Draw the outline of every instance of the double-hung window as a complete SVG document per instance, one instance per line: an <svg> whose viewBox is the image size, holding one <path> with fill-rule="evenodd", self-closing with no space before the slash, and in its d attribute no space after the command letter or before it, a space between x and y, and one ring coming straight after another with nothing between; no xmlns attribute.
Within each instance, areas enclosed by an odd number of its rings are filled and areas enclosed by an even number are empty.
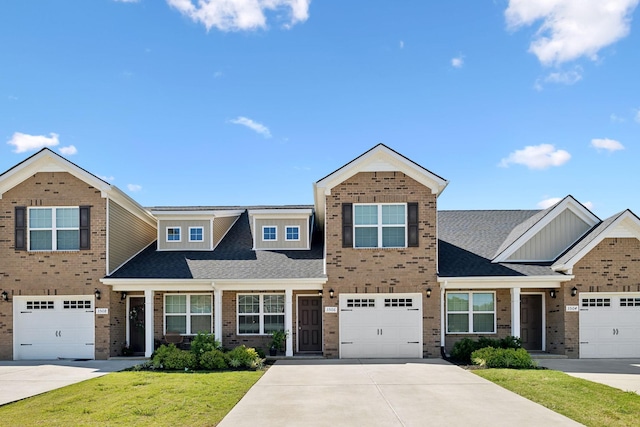
<svg viewBox="0 0 640 427"><path fill-rule="evenodd" d="M29 250L34 251L54 251L79 250L80 246L80 230L79 207L37 208L29 208Z"/></svg>
<svg viewBox="0 0 640 427"><path fill-rule="evenodd" d="M495 301L495 292L447 292L447 333L496 333Z"/></svg>
<svg viewBox="0 0 640 427"><path fill-rule="evenodd" d="M203 231L203 227L189 227L189 241L192 242L202 242L204 239Z"/></svg>
<svg viewBox="0 0 640 427"><path fill-rule="evenodd" d="M165 332L178 332L185 335L194 335L200 332L212 333L212 296L208 294L168 294L165 297Z"/></svg>
<svg viewBox="0 0 640 427"><path fill-rule="evenodd" d="M299 241L300 239L300 227L298 226L286 226L285 229L285 237L286 241Z"/></svg>
<svg viewBox="0 0 640 427"><path fill-rule="evenodd" d="M275 226L262 226L263 241L273 241L277 240L277 227Z"/></svg>
<svg viewBox="0 0 640 427"><path fill-rule="evenodd" d="M238 294L238 334L269 334L275 331L284 331L284 294Z"/></svg>
<svg viewBox="0 0 640 427"><path fill-rule="evenodd" d="M180 242L181 240L181 228L179 227L167 227L167 241L170 242Z"/></svg>
<svg viewBox="0 0 640 427"><path fill-rule="evenodd" d="M406 247L406 241L407 231L406 204L354 204L354 247L359 248L399 248Z"/></svg>

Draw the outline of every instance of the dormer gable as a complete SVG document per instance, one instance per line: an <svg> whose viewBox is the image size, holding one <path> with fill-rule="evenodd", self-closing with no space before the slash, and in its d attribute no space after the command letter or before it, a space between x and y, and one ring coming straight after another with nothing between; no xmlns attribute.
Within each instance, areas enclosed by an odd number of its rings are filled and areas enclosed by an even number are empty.
<svg viewBox="0 0 640 427"><path fill-rule="evenodd" d="M493 262L552 262L573 245L596 225L601 221L575 198L569 195L551 207L540 212L513 229L496 253Z"/></svg>
<svg viewBox="0 0 640 427"><path fill-rule="evenodd" d="M610 238L634 238L640 240L640 219L631 211L627 209L604 220L573 247L560 257L552 266L554 271L560 271L568 274L572 274L572 270L575 264L579 261L605 239Z"/></svg>
<svg viewBox="0 0 640 427"><path fill-rule="evenodd" d="M361 172L401 172L430 189L437 197L447 185L448 181L430 171L381 143L371 149L315 183L314 188L315 208L318 218L318 225L322 227L324 223L324 217L326 197L330 195L333 188L348 179Z"/></svg>
<svg viewBox="0 0 640 427"><path fill-rule="evenodd" d="M274 207L252 208L248 210L249 220L253 242L253 250L307 250L311 248L314 223L313 211L312 207L301 207Z"/></svg>

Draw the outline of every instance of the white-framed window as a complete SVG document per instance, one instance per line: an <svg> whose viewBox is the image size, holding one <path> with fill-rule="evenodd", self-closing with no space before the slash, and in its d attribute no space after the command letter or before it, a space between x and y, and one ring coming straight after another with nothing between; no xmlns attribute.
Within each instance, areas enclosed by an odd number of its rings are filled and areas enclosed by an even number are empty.
<svg viewBox="0 0 640 427"><path fill-rule="evenodd" d="M286 226L285 229L285 240L288 241L299 241L300 239L300 227L298 226Z"/></svg>
<svg viewBox="0 0 640 427"><path fill-rule="evenodd" d="M194 335L200 332L211 333L213 316L212 305L212 294L165 294L164 303L165 332L178 332L184 335Z"/></svg>
<svg viewBox="0 0 640 427"><path fill-rule="evenodd" d="M449 292L446 294L447 312L447 333L455 334L458 333L496 333L495 292Z"/></svg>
<svg viewBox="0 0 640 427"><path fill-rule="evenodd" d="M359 248L401 248L406 247L407 237L407 211L406 204L354 204L353 208L354 230L354 247Z"/></svg>
<svg viewBox="0 0 640 427"><path fill-rule="evenodd" d="M203 227L189 227L189 242L202 242L204 239L204 231Z"/></svg>
<svg viewBox="0 0 640 427"><path fill-rule="evenodd" d="M80 240L79 207L58 207L54 208L50 207L34 207L28 209L29 247L29 251L54 251L79 250Z"/></svg>
<svg viewBox="0 0 640 427"><path fill-rule="evenodd" d="M275 226L264 226L263 225L262 230L263 241L273 241L277 240L277 227Z"/></svg>
<svg viewBox="0 0 640 427"><path fill-rule="evenodd" d="M237 298L238 335L249 334L269 334L275 331L284 331L284 294L238 294Z"/></svg>
<svg viewBox="0 0 640 427"><path fill-rule="evenodd" d="M166 232L166 240L169 242L180 242L181 240L181 228L179 227L167 227Z"/></svg>

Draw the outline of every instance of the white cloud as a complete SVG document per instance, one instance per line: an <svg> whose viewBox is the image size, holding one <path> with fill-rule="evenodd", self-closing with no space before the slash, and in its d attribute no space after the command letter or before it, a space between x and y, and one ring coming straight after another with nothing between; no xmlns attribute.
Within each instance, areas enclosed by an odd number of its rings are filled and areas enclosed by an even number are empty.
<svg viewBox="0 0 640 427"><path fill-rule="evenodd" d="M624 150L625 147L618 141L606 138L602 139L591 139L591 146L599 150L606 150L610 152L621 150Z"/></svg>
<svg viewBox="0 0 640 427"><path fill-rule="evenodd" d="M38 150L45 147L50 147L57 146L59 143L58 134L54 133L50 133L48 137L44 135L31 135L18 132L14 132L12 138L6 143L15 147L14 152L19 153Z"/></svg>
<svg viewBox="0 0 640 427"><path fill-rule="evenodd" d="M451 65L455 68L461 68L464 64L464 56L462 55L457 56L459 57L455 57L451 59Z"/></svg>
<svg viewBox="0 0 640 427"><path fill-rule="evenodd" d="M617 116L614 112L610 116L610 121L614 123L621 123L625 122L625 119L622 117Z"/></svg>
<svg viewBox="0 0 640 427"><path fill-rule="evenodd" d="M75 146L72 145L68 146L59 148L60 153L64 155L73 155L77 154L77 149Z"/></svg>
<svg viewBox="0 0 640 427"><path fill-rule="evenodd" d="M545 82L550 83L556 83L568 85L572 85L576 83L582 79L582 67L575 67L574 70L568 71L553 72L545 77Z"/></svg>
<svg viewBox="0 0 640 427"><path fill-rule="evenodd" d="M585 207L591 211L592 209L593 211L594 204L592 202L588 201L583 203L582 203Z"/></svg>
<svg viewBox="0 0 640 427"><path fill-rule="evenodd" d="M127 187L129 191L134 192L138 192L142 190L142 186L137 184L128 184Z"/></svg>
<svg viewBox="0 0 640 427"><path fill-rule="evenodd" d="M553 198L548 198L541 201L537 203L537 207L541 209L546 209L554 205L563 199L556 197L551 197Z"/></svg>
<svg viewBox="0 0 640 427"><path fill-rule="evenodd" d="M636 112L634 119L636 122L640 123L640 110L639 108Z"/></svg>
<svg viewBox="0 0 640 427"><path fill-rule="evenodd" d="M229 121L232 123L241 125L247 127L252 130L262 135L266 138L271 138L271 134L268 128L262 124L254 121L248 118L240 116L236 119Z"/></svg>
<svg viewBox="0 0 640 427"><path fill-rule="evenodd" d="M141 0L112 0L116 2L127 3L137 3Z"/></svg>
<svg viewBox="0 0 640 427"><path fill-rule="evenodd" d="M220 78L224 75L222 71L216 71L215 73L214 71L213 77L217 79L218 78Z"/></svg>
<svg viewBox="0 0 640 427"><path fill-rule="evenodd" d="M286 11L286 17L280 18L285 20L283 27L290 28L297 23L306 21L309 16L308 10L311 0L198 0L196 5L190 0L167 0L168 4L195 22L203 24L209 30L214 27L222 31L241 31L263 29L267 28L265 11Z"/></svg>
<svg viewBox="0 0 640 427"><path fill-rule="evenodd" d="M521 150L517 150L509 155L508 157L501 160L499 166L503 167L507 167L511 164L519 164L527 166L530 169L545 169L552 166L560 166L569 161L571 156L566 150L558 150L551 144L542 144L537 146L527 146Z"/></svg>
<svg viewBox="0 0 640 427"><path fill-rule="evenodd" d="M107 182L111 182L115 180L115 177L113 176L105 176L99 175L98 177L103 180Z"/></svg>
<svg viewBox="0 0 640 427"><path fill-rule="evenodd" d="M505 15L508 28L514 30L542 21L529 48L529 52L534 53L543 65L556 65L583 57L584 56L596 61L598 52L603 48L616 42L629 34L632 13L640 0L510 0Z"/></svg>
<svg viewBox="0 0 640 427"><path fill-rule="evenodd" d="M404 41L401 40L399 43L400 50L401 49L405 48L404 47Z"/></svg>

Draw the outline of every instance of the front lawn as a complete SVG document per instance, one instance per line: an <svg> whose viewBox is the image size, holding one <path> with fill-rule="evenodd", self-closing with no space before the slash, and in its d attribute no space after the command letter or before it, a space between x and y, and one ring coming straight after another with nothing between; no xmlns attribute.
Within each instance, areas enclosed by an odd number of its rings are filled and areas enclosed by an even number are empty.
<svg viewBox="0 0 640 427"><path fill-rule="evenodd" d="M601 384L570 376L562 372L550 370L529 370L488 369L472 371L476 374L524 397L587 426L638 426L640 422L640 395L632 392L627 392Z"/></svg>
<svg viewBox="0 0 640 427"><path fill-rule="evenodd" d="M196 373L134 372L118 372L59 389L0 407L0 424L10 426L137 426L174 426L178 425L193 426L215 426L226 415L262 375L264 371L232 371L228 372Z"/></svg>

